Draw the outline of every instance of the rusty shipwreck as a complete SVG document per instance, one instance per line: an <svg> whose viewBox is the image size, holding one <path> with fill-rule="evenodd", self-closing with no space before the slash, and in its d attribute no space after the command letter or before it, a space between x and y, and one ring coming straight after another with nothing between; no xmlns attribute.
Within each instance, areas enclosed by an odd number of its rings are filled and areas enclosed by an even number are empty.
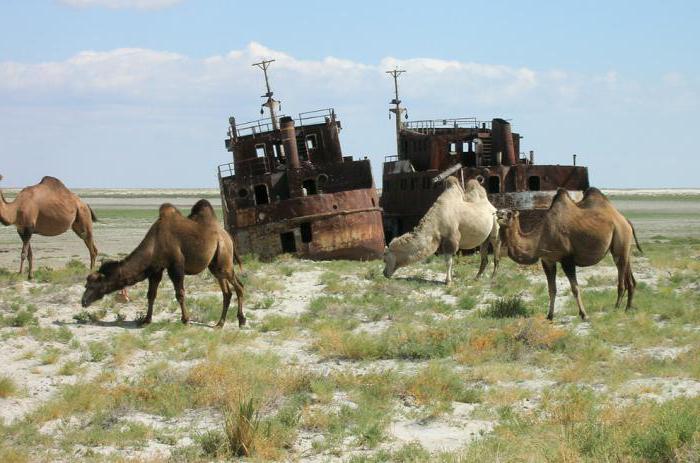
<svg viewBox="0 0 700 463"><path fill-rule="evenodd" d="M232 162L218 166L218 175L226 229L234 236L242 253L253 253L265 258L284 253L312 259L346 259L363 260L381 257L384 246L382 216L369 159L356 160L343 154L339 138L341 124L332 108L303 113L294 118L277 114L281 104L273 98L268 79L267 70L272 60L254 64L264 71L267 90L261 112L268 111L268 118L240 124L231 116L225 147L232 155Z"/></svg>
<svg viewBox="0 0 700 463"><path fill-rule="evenodd" d="M521 226L527 231L549 207L558 187L567 189L574 199L580 199L584 190L589 187L588 170L582 166L573 165L540 165L535 163L533 151L521 154L520 135L513 132L509 121L499 118L481 122L476 118L449 118L433 120L403 121L406 111L399 98L397 78L404 70L387 71L394 79L395 98L391 102L396 125L397 155L387 156L383 165L383 182L380 204L383 208L385 233L387 241L412 229L431 206L442 191L444 182L438 181L450 175L456 176L463 183L472 178L479 180L487 191L489 199L497 209L508 208L521 211Z"/></svg>

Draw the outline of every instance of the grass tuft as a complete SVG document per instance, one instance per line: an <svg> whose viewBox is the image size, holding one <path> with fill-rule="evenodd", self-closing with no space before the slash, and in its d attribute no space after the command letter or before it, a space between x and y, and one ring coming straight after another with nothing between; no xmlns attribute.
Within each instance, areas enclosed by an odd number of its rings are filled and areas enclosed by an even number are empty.
<svg viewBox="0 0 700 463"><path fill-rule="evenodd" d="M6 398L13 395L17 392L17 386L12 378L5 376L0 376L0 398Z"/></svg>
<svg viewBox="0 0 700 463"><path fill-rule="evenodd" d="M227 440L229 450L232 455L240 457L254 455L256 448L256 442L260 427L260 419L259 412L252 398L247 401L243 401L236 406L228 406L224 413L224 430Z"/></svg>
<svg viewBox="0 0 700 463"><path fill-rule="evenodd" d="M516 295L508 297L502 297L490 303L489 305L483 314L485 317L496 318L507 318L526 317L530 315L530 311L520 295Z"/></svg>

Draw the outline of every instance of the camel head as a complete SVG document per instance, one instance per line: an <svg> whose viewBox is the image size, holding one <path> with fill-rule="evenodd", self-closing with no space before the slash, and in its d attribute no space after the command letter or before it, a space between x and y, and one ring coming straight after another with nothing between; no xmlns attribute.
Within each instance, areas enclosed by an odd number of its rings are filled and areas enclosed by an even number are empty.
<svg viewBox="0 0 700 463"><path fill-rule="evenodd" d="M115 261L107 261L102 264L98 270L89 274L86 280L85 290L81 300L82 306L86 308L96 301L102 299L105 295L120 289L118 276L119 268L119 263Z"/></svg>
<svg viewBox="0 0 700 463"><path fill-rule="evenodd" d="M383 273L386 278L390 278L397 269L396 261L396 257L393 251L389 247L385 246L384 256L383 256L385 267Z"/></svg>
<svg viewBox="0 0 700 463"><path fill-rule="evenodd" d="M513 221L519 217L519 211L515 210L507 209L501 209L496 212L496 215L499 226L508 227L512 225Z"/></svg>

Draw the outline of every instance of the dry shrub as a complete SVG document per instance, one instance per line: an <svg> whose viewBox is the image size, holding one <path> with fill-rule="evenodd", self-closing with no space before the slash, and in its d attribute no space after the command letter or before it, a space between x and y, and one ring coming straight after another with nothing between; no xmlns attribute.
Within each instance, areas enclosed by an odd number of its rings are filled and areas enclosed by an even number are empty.
<svg viewBox="0 0 700 463"><path fill-rule="evenodd" d="M506 328L506 331L516 340L530 347L538 349L551 349L557 345L568 333L564 330L555 326L541 315L538 315L534 317L520 320Z"/></svg>
<svg viewBox="0 0 700 463"><path fill-rule="evenodd" d="M197 406L227 406L233 398L244 397L255 397L266 403L271 403L285 395L309 388L311 377L308 372L289 369L280 369L277 357L270 355L252 355L242 354L225 356L221 355L210 358L194 366L187 375L186 383L196 391L194 398Z"/></svg>

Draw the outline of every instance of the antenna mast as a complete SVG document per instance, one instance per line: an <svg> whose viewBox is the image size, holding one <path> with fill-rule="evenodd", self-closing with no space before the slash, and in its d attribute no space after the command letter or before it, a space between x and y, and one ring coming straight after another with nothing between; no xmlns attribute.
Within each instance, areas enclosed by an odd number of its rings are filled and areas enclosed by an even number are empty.
<svg viewBox="0 0 700 463"><path fill-rule="evenodd" d="M393 77L395 92L395 98L389 103L395 106L394 108L390 108L390 112L395 114L396 128L396 136L397 154L400 160L402 156L400 145L400 131L402 127L402 114L406 113L406 108L401 107L401 100L399 99L398 84L398 78L401 74L407 71L396 68L391 71L385 71Z"/></svg>
<svg viewBox="0 0 700 463"><path fill-rule="evenodd" d="M251 64L263 70L265 78L267 93L261 97L267 98L266 102L262 104L262 107L267 107L270 113L270 117L273 130L278 130L279 128L277 118L277 109L279 108L280 102L272 98L273 93L270 87L267 70L272 62L276 60L263 60L262 62ZM263 109L261 107L261 114L263 113Z"/></svg>

